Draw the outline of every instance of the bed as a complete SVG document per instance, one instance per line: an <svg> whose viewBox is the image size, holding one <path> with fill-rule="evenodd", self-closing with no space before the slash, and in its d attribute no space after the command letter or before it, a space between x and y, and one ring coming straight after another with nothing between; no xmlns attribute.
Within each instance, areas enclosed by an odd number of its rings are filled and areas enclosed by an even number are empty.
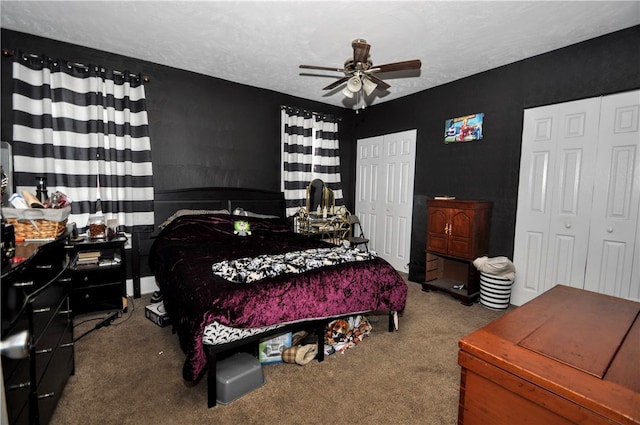
<svg viewBox="0 0 640 425"><path fill-rule="evenodd" d="M317 335L323 335L324 326L336 318L371 312L389 312L389 332L398 328L398 314L404 310L407 293L407 284L390 264L372 253L334 245L291 231L291 224L284 218L284 200L281 193L250 189L208 188L156 192L155 207L156 224L159 230L150 249L149 264L163 295L164 305L186 357L183 368L183 378L187 384L196 384L206 373L208 382L208 407L216 406L216 361L220 353L245 345L252 344L268 336L303 328L317 330ZM324 337L317 338L319 362L324 358ZM250 224L248 229L234 227L239 220ZM245 215L232 214L241 208Z"/></svg>

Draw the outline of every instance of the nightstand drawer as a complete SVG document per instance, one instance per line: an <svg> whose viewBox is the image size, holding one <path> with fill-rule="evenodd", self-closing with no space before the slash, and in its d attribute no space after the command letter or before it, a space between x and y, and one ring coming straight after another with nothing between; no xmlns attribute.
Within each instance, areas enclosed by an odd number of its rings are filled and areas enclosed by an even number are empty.
<svg viewBox="0 0 640 425"><path fill-rule="evenodd" d="M103 267L97 268L97 267L90 270L74 270L72 273L72 287L75 288L82 286L97 285L123 281L123 271L121 268L113 267Z"/></svg>
<svg viewBox="0 0 640 425"><path fill-rule="evenodd" d="M122 300L124 296L123 287L121 282L116 282L99 285L94 285L79 287L73 287L70 292L70 300L73 312L73 315L96 311L117 310L122 310Z"/></svg>

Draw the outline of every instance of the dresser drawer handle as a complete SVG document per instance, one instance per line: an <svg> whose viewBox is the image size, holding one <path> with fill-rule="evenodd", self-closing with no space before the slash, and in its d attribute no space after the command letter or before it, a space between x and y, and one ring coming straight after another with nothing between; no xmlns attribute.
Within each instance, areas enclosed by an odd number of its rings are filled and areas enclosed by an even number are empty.
<svg viewBox="0 0 640 425"><path fill-rule="evenodd" d="M52 309L50 307L46 307L44 308L39 309L35 309L34 308L33 313L41 313L48 312Z"/></svg>
<svg viewBox="0 0 640 425"><path fill-rule="evenodd" d="M24 382L22 383L16 384L8 386L7 389L10 390L17 390L30 387L30 383L28 382Z"/></svg>
<svg viewBox="0 0 640 425"><path fill-rule="evenodd" d="M33 281L27 281L25 282L18 282L14 283L14 286L17 287L27 287L35 285Z"/></svg>
<svg viewBox="0 0 640 425"><path fill-rule="evenodd" d="M53 348L46 348L48 349L36 350L35 353L38 354L44 354L53 352Z"/></svg>
<svg viewBox="0 0 640 425"><path fill-rule="evenodd" d="M71 282L71 278L69 277L65 278L58 279L58 282L65 282L63 283Z"/></svg>
<svg viewBox="0 0 640 425"><path fill-rule="evenodd" d="M41 394L43 395L38 395L38 399L43 399L53 397L55 396L55 392L48 392L50 393Z"/></svg>
<svg viewBox="0 0 640 425"><path fill-rule="evenodd" d="M72 310L62 310L58 313L62 315L68 314L71 314L72 312Z"/></svg>
<svg viewBox="0 0 640 425"><path fill-rule="evenodd" d="M73 347L74 345L74 343L72 342L68 343L62 344L58 347L61 348Z"/></svg>
<svg viewBox="0 0 640 425"><path fill-rule="evenodd" d="M36 265L35 268L38 269L52 269L53 267L53 265L51 264L44 264L40 265Z"/></svg>

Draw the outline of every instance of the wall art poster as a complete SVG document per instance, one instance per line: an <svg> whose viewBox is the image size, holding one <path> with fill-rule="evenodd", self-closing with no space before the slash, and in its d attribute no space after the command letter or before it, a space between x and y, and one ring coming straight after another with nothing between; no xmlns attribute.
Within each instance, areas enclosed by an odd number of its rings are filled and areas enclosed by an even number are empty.
<svg viewBox="0 0 640 425"><path fill-rule="evenodd" d="M476 141L477 140L481 140L483 136L483 123L484 113L477 113L460 117L448 119L445 122L445 129L444 140L446 144L451 143Z"/></svg>

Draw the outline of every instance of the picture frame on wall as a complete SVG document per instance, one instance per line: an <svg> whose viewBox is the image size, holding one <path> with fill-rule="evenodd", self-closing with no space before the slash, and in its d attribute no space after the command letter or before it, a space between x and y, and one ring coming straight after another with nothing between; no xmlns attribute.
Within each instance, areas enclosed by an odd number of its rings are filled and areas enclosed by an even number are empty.
<svg viewBox="0 0 640 425"><path fill-rule="evenodd" d="M445 122L444 139L445 144L454 143L468 142L480 140L483 138L483 127L484 113L476 113L459 117L447 119Z"/></svg>

